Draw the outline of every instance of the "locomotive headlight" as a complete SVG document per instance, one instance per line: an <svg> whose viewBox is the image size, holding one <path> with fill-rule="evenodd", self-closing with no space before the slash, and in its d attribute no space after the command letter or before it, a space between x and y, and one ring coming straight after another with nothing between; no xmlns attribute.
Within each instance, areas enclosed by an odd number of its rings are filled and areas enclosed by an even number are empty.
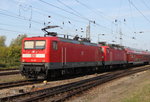
<svg viewBox="0 0 150 102"><path fill-rule="evenodd" d="M45 62L45 60L42 60L42 62Z"/></svg>
<svg viewBox="0 0 150 102"><path fill-rule="evenodd" d="M23 62L25 62L24 58L22 61Z"/></svg>

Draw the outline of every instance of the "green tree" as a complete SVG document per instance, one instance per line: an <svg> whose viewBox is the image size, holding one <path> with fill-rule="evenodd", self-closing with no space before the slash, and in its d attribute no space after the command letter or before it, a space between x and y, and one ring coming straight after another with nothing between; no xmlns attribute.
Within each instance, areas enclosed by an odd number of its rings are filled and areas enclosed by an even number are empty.
<svg viewBox="0 0 150 102"><path fill-rule="evenodd" d="M8 50L8 52L7 57L10 65L12 66L20 64L21 51L21 47L19 46L10 46Z"/></svg>
<svg viewBox="0 0 150 102"><path fill-rule="evenodd" d="M22 42L23 38L27 37L27 35L25 34L21 35L20 34L17 38L12 40L10 45L9 48L8 52L8 56L7 56L9 61L9 65L13 66L16 65L14 66L18 65L19 67L20 63L21 53Z"/></svg>
<svg viewBox="0 0 150 102"><path fill-rule="evenodd" d="M3 47L7 45L5 45L6 37L5 36L0 36L0 46Z"/></svg>
<svg viewBox="0 0 150 102"><path fill-rule="evenodd" d="M7 53L7 48L5 44L6 38L5 36L0 36L0 67L3 66L5 66L5 64L7 60L6 61Z"/></svg>
<svg viewBox="0 0 150 102"><path fill-rule="evenodd" d="M8 50L8 49L9 48L0 46L0 64L5 64L7 60Z"/></svg>
<svg viewBox="0 0 150 102"><path fill-rule="evenodd" d="M22 44L23 37L24 38L28 36L25 34L22 35L18 35L18 37L17 38L12 40L10 46L21 46Z"/></svg>
<svg viewBox="0 0 150 102"><path fill-rule="evenodd" d="M6 66L7 68L10 67L19 67L20 63L21 53L21 49L22 41L24 37L27 37L27 35L23 34L25 35L20 35L15 39L12 40L10 45L9 47L5 46L6 37L4 36L0 36L0 67L2 67Z"/></svg>

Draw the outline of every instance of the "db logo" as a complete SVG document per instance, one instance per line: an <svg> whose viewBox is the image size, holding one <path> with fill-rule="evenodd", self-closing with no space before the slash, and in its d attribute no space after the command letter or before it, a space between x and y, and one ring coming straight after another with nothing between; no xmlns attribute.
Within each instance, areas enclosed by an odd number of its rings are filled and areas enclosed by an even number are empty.
<svg viewBox="0 0 150 102"><path fill-rule="evenodd" d="M32 54L31 57L36 57L36 54Z"/></svg>

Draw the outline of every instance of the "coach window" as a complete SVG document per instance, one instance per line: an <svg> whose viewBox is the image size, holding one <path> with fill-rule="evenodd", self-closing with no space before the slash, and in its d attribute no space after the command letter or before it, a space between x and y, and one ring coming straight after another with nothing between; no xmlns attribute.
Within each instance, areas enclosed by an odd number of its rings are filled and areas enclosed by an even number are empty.
<svg viewBox="0 0 150 102"><path fill-rule="evenodd" d="M52 45L54 50L57 50L58 48L58 42L57 41L53 41Z"/></svg>

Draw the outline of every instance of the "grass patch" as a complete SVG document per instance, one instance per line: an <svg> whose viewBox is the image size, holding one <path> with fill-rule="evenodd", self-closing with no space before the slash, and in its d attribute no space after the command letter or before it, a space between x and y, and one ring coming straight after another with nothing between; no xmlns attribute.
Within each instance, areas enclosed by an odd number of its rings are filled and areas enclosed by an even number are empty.
<svg viewBox="0 0 150 102"><path fill-rule="evenodd" d="M0 69L19 69L20 67L20 62L16 62L18 63L14 63L10 64L11 63L0 64Z"/></svg>
<svg viewBox="0 0 150 102"><path fill-rule="evenodd" d="M150 102L150 84L148 84L144 86L139 89L133 93L131 93L133 94L124 99L123 100L122 102Z"/></svg>

